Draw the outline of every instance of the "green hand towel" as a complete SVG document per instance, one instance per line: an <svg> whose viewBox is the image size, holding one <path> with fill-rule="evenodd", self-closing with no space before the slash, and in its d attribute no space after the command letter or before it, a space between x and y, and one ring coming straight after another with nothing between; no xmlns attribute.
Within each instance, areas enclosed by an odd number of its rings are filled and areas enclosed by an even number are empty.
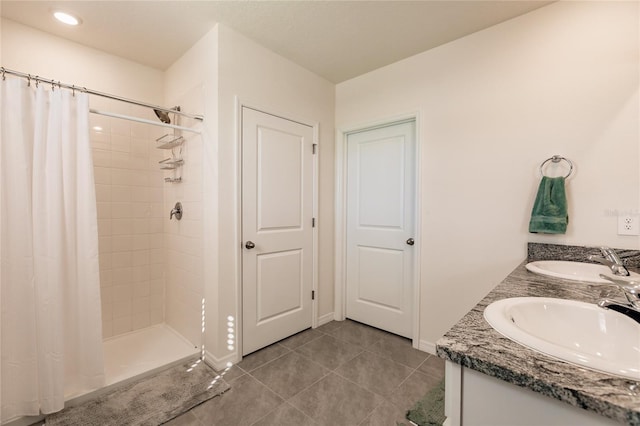
<svg viewBox="0 0 640 426"><path fill-rule="evenodd" d="M529 227L529 232L534 233L565 234L568 222L567 203L565 189L565 177L554 177L554 178L543 176L539 187L532 211Z"/></svg>

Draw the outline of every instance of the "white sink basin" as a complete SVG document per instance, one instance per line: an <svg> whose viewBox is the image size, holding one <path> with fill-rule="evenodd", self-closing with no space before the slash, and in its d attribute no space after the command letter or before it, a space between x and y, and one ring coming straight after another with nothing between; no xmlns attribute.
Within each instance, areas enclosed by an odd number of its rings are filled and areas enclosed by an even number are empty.
<svg viewBox="0 0 640 426"><path fill-rule="evenodd" d="M516 297L493 302L484 311L485 320L496 330L508 338L531 349L579 366L635 380L640 380L640 324L620 313L598 307L594 304L554 298L530 297Z"/></svg>
<svg viewBox="0 0 640 426"><path fill-rule="evenodd" d="M630 272L630 277L614 276L610 268L604 265L580 262L560 261L535 261L525 265L526 269L534 273L559 278L576 281L583 281L595 283L606 283L611 284L610 281L600 278L600 274L612 276L617 279L631 281L640 281L640 274Z"/></svg>

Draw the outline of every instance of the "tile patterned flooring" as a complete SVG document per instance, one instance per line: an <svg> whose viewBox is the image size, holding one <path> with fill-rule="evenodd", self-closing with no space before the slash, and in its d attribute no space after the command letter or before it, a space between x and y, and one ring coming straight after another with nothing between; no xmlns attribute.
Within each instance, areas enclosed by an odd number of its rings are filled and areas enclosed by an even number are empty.
<svg viewBox="0 0 640 426"><path fill-rule="evenodd" d="M166 424L168 426L326 426L394 426L398 423L410 424L403 417L409 408L444 377L444 360L412 348L410 340L353 321L347 320L340 322L332 322L317 328L304 331L247 356L240 363L229 370L223 378L232 386L229 391L204 403Z"/></svg>

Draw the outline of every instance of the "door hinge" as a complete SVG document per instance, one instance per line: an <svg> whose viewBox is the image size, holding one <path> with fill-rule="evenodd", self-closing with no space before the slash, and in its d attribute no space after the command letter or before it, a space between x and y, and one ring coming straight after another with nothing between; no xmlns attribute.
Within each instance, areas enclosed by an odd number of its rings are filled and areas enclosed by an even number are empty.
<svg viewBox="0 0 640 426"><path fill-rule="evenodd" d="M317 143L313 143L312 146L312 153L315 154L316 154L317 146L318 144Z"/></svg>
<svg viewBox="0 0 640 426"><path fill-rule="evenodd" d="M316 219L314 218L312 218L312 227L315 227L316 221Z"/></svg>
<svg viewBox="0 0 640 426"><path fill-rule="evenodd" d="M312 300L315 300L315 292L316 291L312 290Z"/></svg>

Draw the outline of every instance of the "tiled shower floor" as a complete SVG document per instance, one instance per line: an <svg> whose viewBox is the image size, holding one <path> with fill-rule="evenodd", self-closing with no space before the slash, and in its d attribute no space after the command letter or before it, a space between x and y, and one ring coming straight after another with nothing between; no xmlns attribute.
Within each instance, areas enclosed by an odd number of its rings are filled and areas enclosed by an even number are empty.
<svg viewBox="0 0 640 426"><path fill-rule="evenodd" d="M245 357L241 363L231 368L224 377L231 386L229 391L204 403L170 422L167 426L268 426L306 426L368 425L395 426L397 421L409 424L404 417L407 410L444 376L444 361L432 355L413 349L409 340L356 322L347 320L342 322L332 322L313 330L307 330Z"/></svg>

